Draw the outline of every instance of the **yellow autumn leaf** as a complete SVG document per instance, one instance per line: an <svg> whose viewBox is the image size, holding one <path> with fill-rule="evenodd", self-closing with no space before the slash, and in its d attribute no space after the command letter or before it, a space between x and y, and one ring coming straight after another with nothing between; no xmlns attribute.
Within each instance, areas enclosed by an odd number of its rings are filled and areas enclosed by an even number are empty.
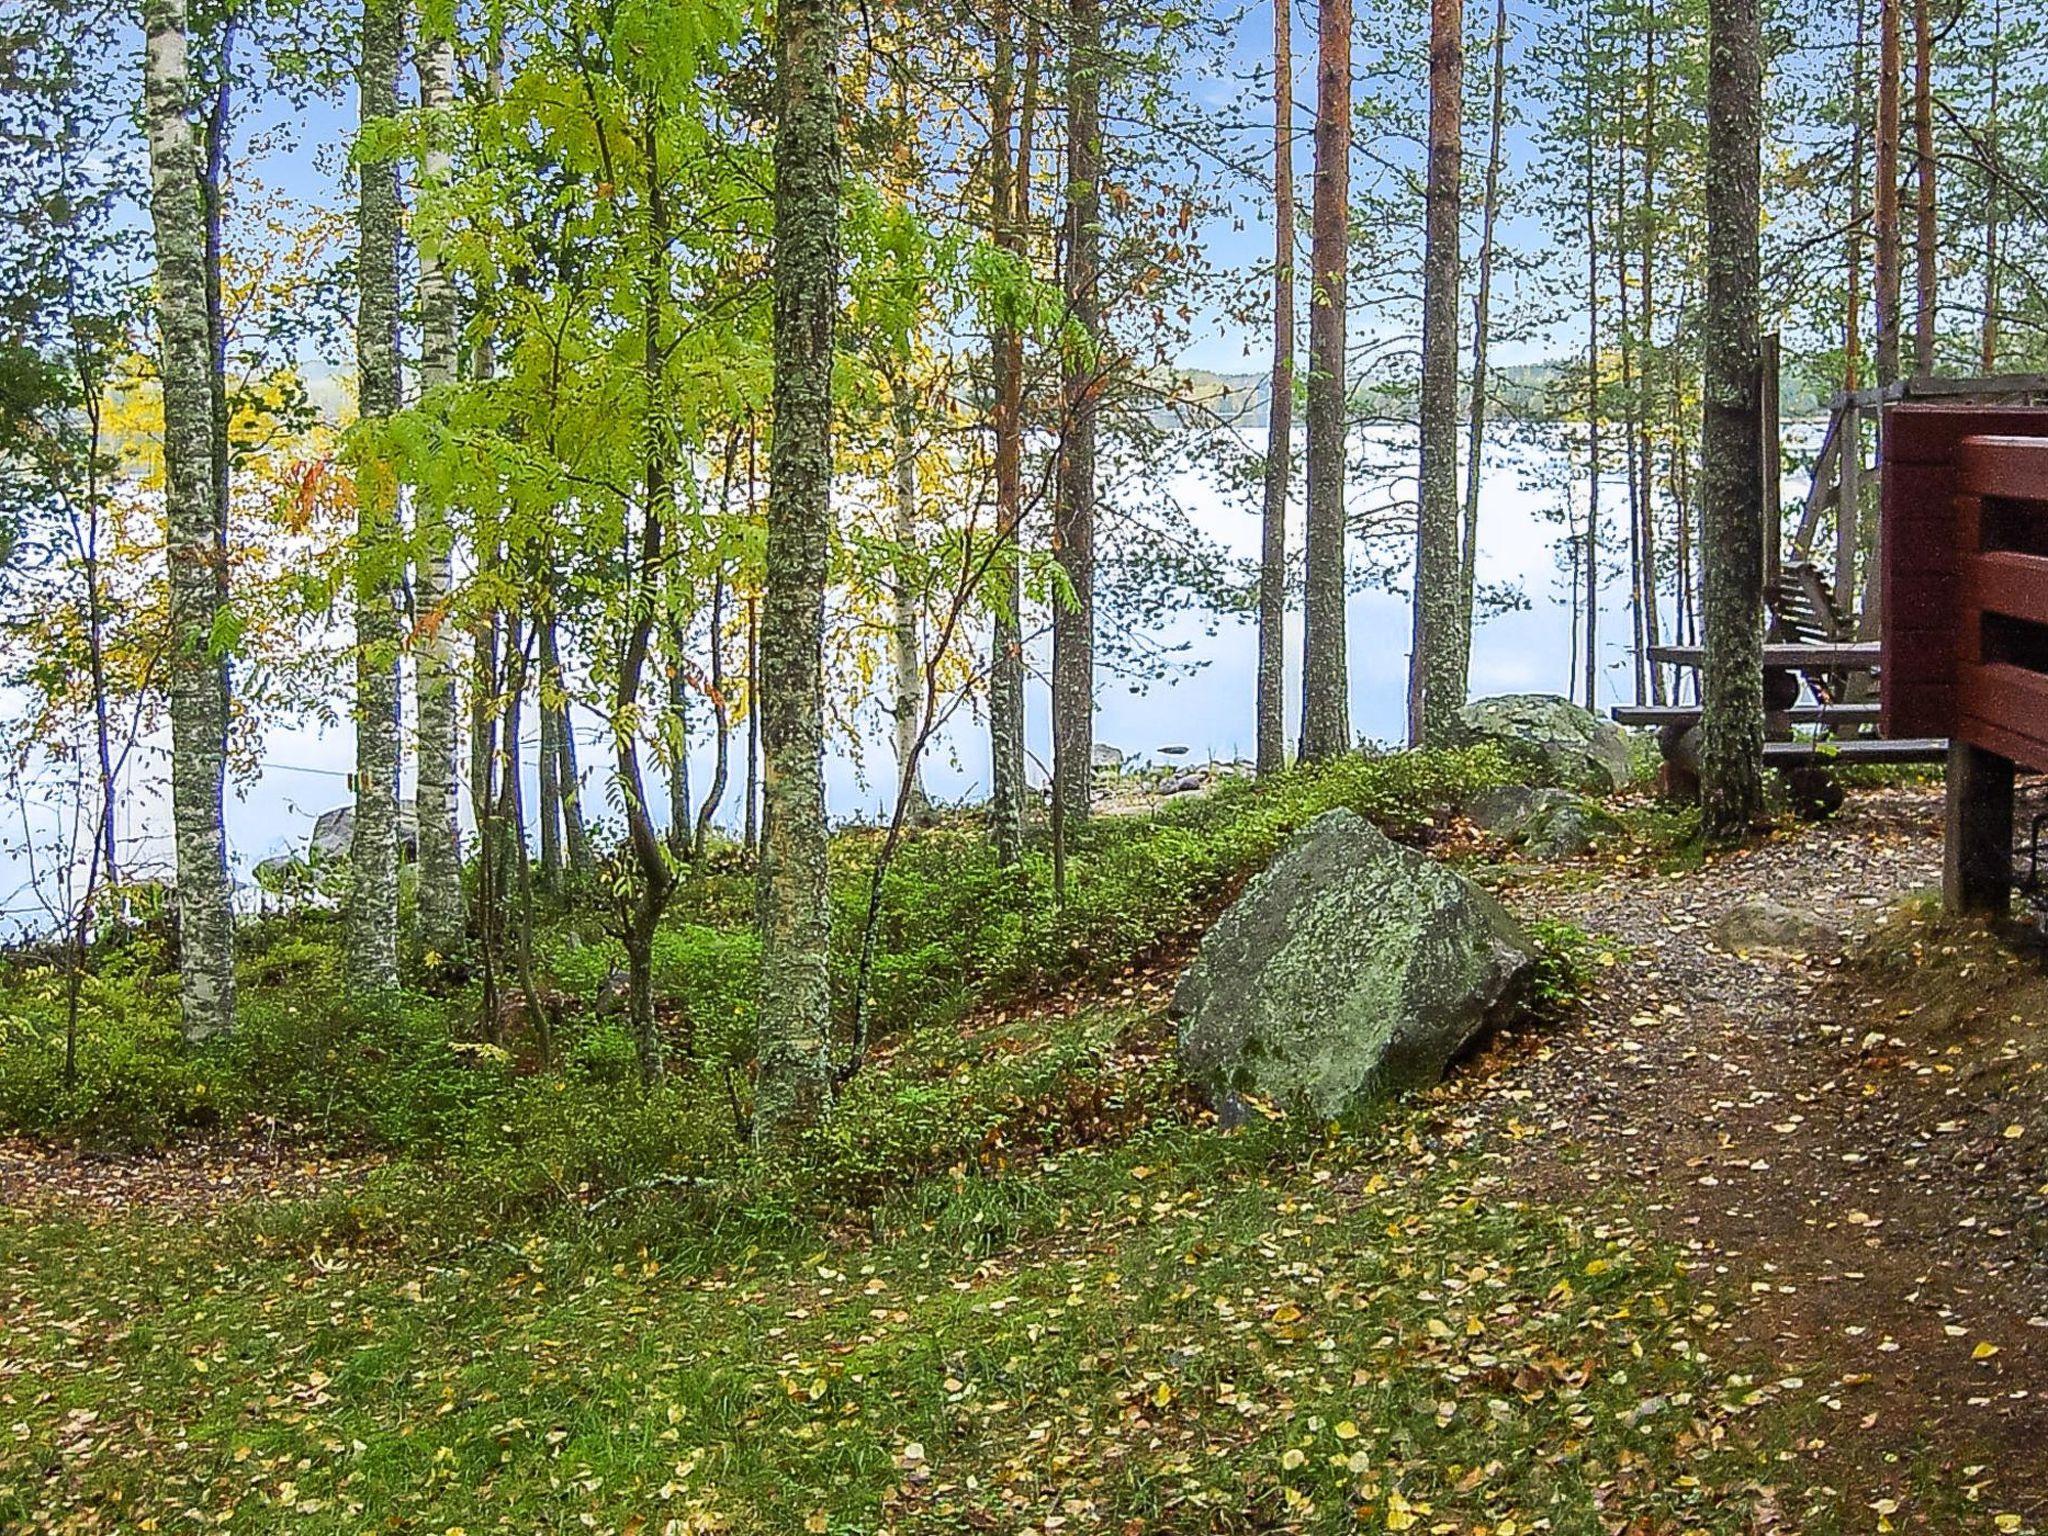
<svg viewBox="0 0 2048 1536"><path fill-rule="evenodd" d="M1347 1419L1338 1423L1335 1428L1334 1432L1339 1439L1348 1441L1357 1438L1359 1434L1359 1429L1355 1422Z"/></svg>
<svg viewBox="0 0 2048 1536"><path fill-rule="evenodd" d="M1153 1393L1151 1400L1156 1407L1163 1408L1171 1403L1173 1396L1172 1390L1168 1384L1161 1382Z"/></svg>
<svg viewBox="0 0 2048 1536"><path fill-rule="evenodd" d="M1298 1469L1305 1463L1306 1457L1304 1452L1298 1448L1290 1448L1283 1453L1281 1460L1281 1464L1284 1470L1292 1471Z"/></svg>
<svg viewBox="0 0 2048 1536"><path fill-rule="evenodd" d="M1999 1346L1986 1341L1980 1341L1972 1351L1972 1358L1979 1361L1986 1360L2000 1353Z"/></svg>

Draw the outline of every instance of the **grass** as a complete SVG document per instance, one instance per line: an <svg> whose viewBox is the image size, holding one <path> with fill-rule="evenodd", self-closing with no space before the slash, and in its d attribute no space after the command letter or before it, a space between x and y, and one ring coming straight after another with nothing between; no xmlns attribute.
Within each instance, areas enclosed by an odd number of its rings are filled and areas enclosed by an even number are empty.
<svg viewBox="0 0 2048 1536"><path fill-rule="evenodd" d="M1597 1530L1630 1516L1646 1530L1740 1530L1750 1481L1777 1447L1747 1384L1715 1365L1717 1318L1693 1305L1676 1260L1621 1227L1593 1226L1499 1198L1497 1171L1424 1107L1350 1137L1321 1138L1280 1122L1225 1136L1164 1110L1119 1137L988 1172L968 1165L899 1190L866 1218L760 1241L748 1233L555 1222L451 1253L330 1244L333 1209L220 1215L202 1227L13 1217L0 1228L0 1527L12 1529L814 1531ZM1075 1030L1129 1041L1133 1015L1081 1015Z"/></svg>

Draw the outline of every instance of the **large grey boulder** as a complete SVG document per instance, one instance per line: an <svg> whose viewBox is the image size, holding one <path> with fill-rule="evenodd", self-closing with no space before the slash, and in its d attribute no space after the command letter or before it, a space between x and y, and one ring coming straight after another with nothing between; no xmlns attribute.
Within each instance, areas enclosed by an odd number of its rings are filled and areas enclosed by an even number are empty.
<svg viewBox="0 0 2048 1536"><path fill-rule="evenodd" d="M1463 744L1496 744L1513 760L1559 784L1590 793L1607 794L1626 786L1630 776L1630 756L1626 735L1614 724L1563 698L1554 695L1522 694L1475 699L1459 710L1454 735Z"/></svg>
<svg viewBox="0 0 2048 1536"><path fill-rule="evenodd" d="M1350 810L1333 810L1304 827L1208 933L1173 996L1182 1068L1228 1115L1242 1093L1260 1094L1335 1119L1392 1090L1435 1081L1466 1044L1514 1008L1537 954L1529 939L1499 903L1448 867L1393 842Z"/></svg>
<svg viewBox="0 0 2048 1536"><path fill-rule="evenodd" d="M353 839L354 807L353 803L329 809L317 817L309 842L308 857L314 863L345 861L349 858ZM417 857L418 836L417 819L413 805L401 802L399 809L398 838L402 860L409 862Z"/></svg>

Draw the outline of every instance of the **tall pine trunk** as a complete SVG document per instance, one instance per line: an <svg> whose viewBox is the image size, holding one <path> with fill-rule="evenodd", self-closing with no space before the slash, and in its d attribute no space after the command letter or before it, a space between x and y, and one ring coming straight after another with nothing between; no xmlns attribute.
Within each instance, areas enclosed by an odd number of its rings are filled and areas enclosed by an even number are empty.
<svg viewBox="0 0 2048 1536"><path fill-rule="evenodd" d="M1464 700L1463 653L1458 637L1462 606L1457 465L1460 241L1462 170L1463 0L1431 0L1428 133L1419 412L1420 461L1408 723L1411 745L1444 740Z"/></svg>
<svg viewBox="0 0 2048 1536"><path fill-rule="evenodd" d="M358 216L358 445L355 457L357 514L354 587L356 643L356 792L345 927L345 976L352 993L368 997L397 987L399 641L393 574L397 559L396 486L376 433L400 406L398 327L398 197L396 167L388 161L361 163ZM395 118L402 21L398 0L364 0L358 78L360 124L368 132Z"/></svg>
<svg viewBox="0 0 2048 1536"><path fill-rule="evenodd" d="M1901 32L1899 7L1903 0L1878 0L1880 26L1873 208L1875 339L1876 382L1883 386L1897 381L1901 372L1901 316L1902 259L1900 205L1900 134Z"/></svg>
<svg viewBox="0 0 2048 1536"><path fill-rule="evenodd" d="M423 952L445 956L457 952L465 942L456 783L457 721L455 632L447 616L452 577L451 540L447 520L433 498L422 498L418 518L419 555L415 591L420 628L414 643L417 708L416 812L418 835L416 898L417 937ZM417 260L421 337L419 384L425 395L455 382L459 341L456 293L437 249L423 243ZM434 137L422 160L423 178L431 188L446 185L452 159L437 137L447 129L433 120L452 111L455 69L453 40L427 30L423 21L417 64L420 105Z"/></svg>
<svg viewBox="0 0 2048 1536"><path fill-rule="evenodd" d="M1702 547L1705 643L1700 763L1703 832L1710 841L1726 843L1744 838L1763 813L1762 593L1764 452L1760 428L1761 377L1759 240L1762 71L1758 0L1711 0L1709 19L1706 302L1703 317Z"/></svg>
<svg viewBox="0 0 2048 1536"><path fill-rule="evenodd" d="M151 177L151 209L157 265L164 433L166 546L170 604L167 662L172 740L172 792L180 929L180 998L185 1034L196 1040L232 1027L234 987L233 920L223 821L228 700L225 670L211 643L221 605L220 518L213 461L216 416L211 379L205 250L196 143L188 108L191 90L185 0L150 0L145 9L144 105Z"/></svg>
<svg viewBox="0 0 2048 1536"><path fill-rule="evenodd" d="M1461 694L1469 685L1470 657L1476 625L1476 563L1479 533L1483 450L1487 428L1490 387L1489 358L1495 242L1506 111L1506 50L1508 34L1507 0L1496 0L1490 79L1489 139L1482 194L1480 246L1478 250L1468 428L1468 446L1459 565L1460 612L1456 635L1459 651L1456 669Z"/></svg>
<svg viewBox="0 0 2048 1536"><path fill-rule="evenodd" d="M1991 33L1987 55L1987 94L1983 144L1988 169L1985 178L1982 245L1983 293L1979 340L1980 371L1987 376L1997 372L2000 343L2000 312L2002 279L2001 123L2003 55L2005 47L2002 0L1991 0Z"/></svg>
<svg viewBox="0 0 2048 1536"><path fill-rule="evenodd" d="M1916 250L1915 271L1915 373L1923 378L1936 371L1938 278L1937 176L1933 114L1933 30L1930 0L1914 0L1914 87Z"/></svg>
<svg viewBox="0 0 2048 1536"><path fill-rule="evenodd" d="M1324 761L1350 750L1346 624L1345 473L1347 409L1346 360L1349 159L1351 144L1351 0L1324 0L1318 20L1318 83L1312 223L1309 373L1306 395L1306 493L1303 698L1300 755L1304 761Z"/></svg>
<svg viewBox="0 0 2048 1536"><path fill-rule="evenodd" d="M1295 327L1295 226L1293 162L1292 15L1290 0L1273 0L1274 136L1274 218L1273 343L1263 495L1258 596L1258 637L1256 697L1256 769L1261 776L1281 771L1286 765L1285 720L1286 508L1291 480Z"/></svg>
<svg viewBox="0 0 2048 1536"><path fill-rule="evenodd" d="M755 1137L762 1144L784 1143L816 1119L830 1098L829 900L823 770L822 687L823 603L831 533L832 375L839 280L840 163L836 69L840 8L830 0L782 0L777 9L778 118L774 148L774 377L766 572L762 633L766 824L760 875L761 971Z"/></svg>
<svg viewBox="0 0 2048 1536"><path fill-rule="evenodd" d="M1085 822L1091 809L1094 681L1094 590L1097 415L1102 360L1098 357L1101 166L1100 92L1102 59L1101 0L1069 0L1068 175L1066 210L1066 302L1068 318L1078 335L1069 337L1062 353L1065 426L1060 446L1054 553L1069 591L1054 605L1052 681L1053 795L1065 828Z"/></svg>
<svg viewBox="0 0 2048 1536"><path fill-rule="evenodd" d="M1587 243L1587 366L1586 395L1588 500L1581 571L1584 584L1580 607L1584 630L1581 658L1585 709L1597 710L1601 524L1602 435L1601 430L1602 396L1600 306L1600 234L1593 126L1597 122L1594 80L1596 37L1591 7L1585 12L1586 126L1584 166L1584 233Z"/></svg>
<svg viewBox="0 0 2048 1536"><path fill-rule="evenodd" d="M1655 447L1652 425L1659 396L1656 333L1656 262L1659 222L1659 82L1656 19L1647 17L1644 32L1642 205L1639 268L1641 298L1639 320L1638 369L1641 403L1637 413L1637 453L1640 469L1638 524L1644 552L1642 591L1642 623L1646 644L1656 645L1662 638L1660 603L1661 568L1655 509ZM1662 706L1668 699L1664 669L1653 662L1647 667L1651 701Z"/></svg>

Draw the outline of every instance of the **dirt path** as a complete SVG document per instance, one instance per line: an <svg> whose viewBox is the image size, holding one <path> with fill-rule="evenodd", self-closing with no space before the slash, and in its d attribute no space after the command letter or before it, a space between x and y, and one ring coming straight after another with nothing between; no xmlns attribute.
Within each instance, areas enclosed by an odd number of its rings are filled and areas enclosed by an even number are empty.
<svg viewBox="0 0 2048 1536"><path fill-rule="evenodd" d="M187 1142L154 1154L101 1157L15 1138L0 1139L0 1211L47 1212L107 1216L135 1211L170 1220L208 1216L226 1207L255 1200L306 1199L358 1185L374 1165L374 1160L326 1156L314 1149L255 1140Z"/></svg>
<svg viewBox="0 0 2048 1536"><path fill-rule="evenodd" d="M1981 955L1931 935L1924 969L1866 963L1858 935L1939 877L1939 790L1905 789L1859 794L1840 818L1676 876L1623 868L1594 887L1567 891L1537 879L1508 892L1512 904L1565 917L1625 945L1579 1028L1545 1041L1503 1043L1497 1071L1450 1090L1494 1143L1510 1189L1600 1218L1634 1222L1691 1251L1698 1285L1724 1316L1723 1355L1758 1361L1764 1390L1812 1397L1816 1408L1804 1466L1788 1470L1788 1491L1876 1503L1911 1462L1951 1487L1983 1486L1984 1506L2048 1518L2048 1015L2038 972L1985 943ZM1712 940L1714 925L1733 905L1767 896L1849 934L1854 965L1815 956L1727 953Z"/></svg>

